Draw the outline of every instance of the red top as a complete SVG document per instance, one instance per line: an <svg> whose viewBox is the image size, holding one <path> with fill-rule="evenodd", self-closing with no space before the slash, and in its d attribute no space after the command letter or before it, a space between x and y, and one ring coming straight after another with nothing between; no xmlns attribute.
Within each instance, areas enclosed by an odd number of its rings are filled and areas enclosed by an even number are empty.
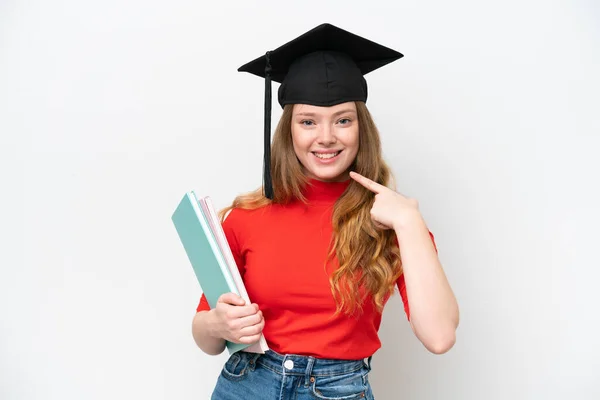
<svg viewBox="0 0 600 400"><path fill-rule="evenodd" d="M298 201L284 206L273 204L254 210L233 209L222 224L228 241L252 302L257 303L265 318L264 335L270 348L281 354L294 354L337 359L361 359L372 355L381 345L378 335L381 315L369 301L365 304L361 316L349 317L343 313L333 318L336 306L329 284L329 274L338 266L337 259L329 263L325 271L323 263L327 257L329 241L332 234L332 213L334 204L348 186L351 180L331 184L311 179L312 186L308 186L305 192L309 206ZM404 305L405 314L410 318L409 308L404 279L402 275L397 283ZM211 309L203 295L196 310L200 311Z"/></svg>

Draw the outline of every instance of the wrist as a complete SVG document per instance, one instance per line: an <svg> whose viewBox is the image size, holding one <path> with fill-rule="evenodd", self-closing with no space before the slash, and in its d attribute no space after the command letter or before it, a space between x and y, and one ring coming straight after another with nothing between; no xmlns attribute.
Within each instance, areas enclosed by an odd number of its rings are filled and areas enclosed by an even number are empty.
<svg viewBox="0 0 600 400"><path fill-rule="evenodd" d="M413 231L416 229L421 229L425 226L425 222L421 214L418 210L411 210L401 214L397 217L393 224L393 229L399 234L406 231Z"/></svg>

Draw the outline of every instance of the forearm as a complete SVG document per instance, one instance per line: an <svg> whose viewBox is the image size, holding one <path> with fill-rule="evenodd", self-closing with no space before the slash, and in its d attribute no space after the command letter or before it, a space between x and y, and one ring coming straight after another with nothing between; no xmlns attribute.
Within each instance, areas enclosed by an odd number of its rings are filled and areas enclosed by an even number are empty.
<svg viewBox="0 0 600 400"><path fill-rule="evenodd" d="M225 348L225 340L214 335L214 333L210 331L210 320L211 316L210 311L200 311L194 316L192 324L192 334L195 342L200 349L207 354L212 355L217 355L222 353Z"/></svg>
<svg viewBox="0 0 600 400"><path fill-rule="evenodd" d="M398 239L404 272L404 276L410 309L411 325L415 334L428 350L437 354L447 352L455 343L455 333L459 320L459 312L456 299L446 277L425 223L419 213L415 213L412 218L394 228Z"/></svg>

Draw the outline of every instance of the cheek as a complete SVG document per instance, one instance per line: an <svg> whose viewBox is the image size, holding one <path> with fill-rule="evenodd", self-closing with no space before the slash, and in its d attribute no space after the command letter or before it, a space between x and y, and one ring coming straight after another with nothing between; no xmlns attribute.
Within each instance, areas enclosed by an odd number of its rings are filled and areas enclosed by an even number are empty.
<svg viewBox="0 0 600 400"><path fill-rule="evenodd" d="M292 145L294 150L297 151L298 145L298 137L297 133L293 127L292 126L291 135L292 141Z"/></svg>
<svg viewBox="0 0 600 400"><path fill-rule="evenodd" d="M297 158L301 160L303 156L304 152L302 150L302 144L297 135L292 132L292 147L295 154Z"/></svg>
<svg viewBox="0 0 600 400"><path fill-rule="evenodd" d="M294 150L296 153L304 151L309 147L311 143L310 139L307 135L303 135L302 132L294 131L296 130L292 129L292 142Z"/></svg>
<svg viewBox="0 0 600 400"><path fill-rule="evenodd" d="M355 156L358 151L359 143L359 135L358 126L357 128L352 130L352 132L348 132L348 134L346 138L346 145L350 150L353 155Z"/></svg>

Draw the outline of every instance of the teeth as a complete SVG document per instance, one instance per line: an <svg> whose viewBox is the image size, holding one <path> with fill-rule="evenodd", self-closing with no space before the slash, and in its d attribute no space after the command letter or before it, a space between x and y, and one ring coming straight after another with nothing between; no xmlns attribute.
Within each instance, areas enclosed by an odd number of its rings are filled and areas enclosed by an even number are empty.
<svg viewBox="0 0 600 400"><path fill-rule="evenodd" d="M334 153L328 153L326 154L314 153L318 158L325 159L329 159L334 157L338 155L340 153L338 152Z"/></svg>

